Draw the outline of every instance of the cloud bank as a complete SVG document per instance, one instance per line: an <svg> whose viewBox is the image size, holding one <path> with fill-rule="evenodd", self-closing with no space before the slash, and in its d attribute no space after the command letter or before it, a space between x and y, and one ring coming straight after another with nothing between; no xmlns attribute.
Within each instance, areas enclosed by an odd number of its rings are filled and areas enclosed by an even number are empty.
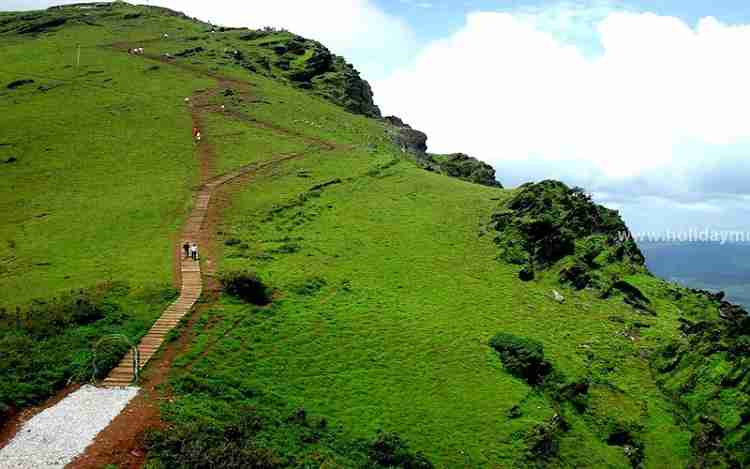
<svg viewBox="0 0 750 469"><path fill-rule="evenodd" d="M585 17L591 28L584 30L568 15L558 15L558 24L549 14L478 12L468 14L464 27L448 38L429 44L412 64L375 83L376 97L385 113L396 113L430 136L430 150L436 152L465 151L494 165L502 182L515 184L533 179L556 178L595 191L626 212L658 205L660 213L716 213L713 208L730 206L727 202L715 207L705 200L721 200L750 193L745 181L750 174L750 119L746 116L750 105L750 62L745 59L750 40L750 26L730 26L706 17L692 27L678 18L612 10L594 19ZM590 36L597 38L596 53L591 53L591 44L577 44L572 38Z"/></svg>

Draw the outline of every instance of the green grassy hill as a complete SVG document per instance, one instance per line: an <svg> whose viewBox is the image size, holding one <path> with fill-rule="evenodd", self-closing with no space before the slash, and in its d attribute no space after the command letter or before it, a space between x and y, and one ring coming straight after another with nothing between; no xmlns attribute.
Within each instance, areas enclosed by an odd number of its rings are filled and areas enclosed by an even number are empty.
<svg viewBox="0 0 750 469"><path fill-rule="evenodd" d="M191 341L174 363L161 416L173 430L149 437L149 467L361 467L742 467L750 462L750 322L721 298L672 286L648 274L637 246L617 236L628 231L617 214L596 206L581 192L552 181L511 190L486 185L491 169L463 155L429 156L405 152L393 119L381 120L368 86L351 67L320 44L283 31L223 30L165 10L117 3L0 16L0 205L0 305L5 306L0 339L0 403L9 408L36 402L83 372L90 341L117 330L139 338L173 295L174 245L197 184L245 165L277 160L226 189L206 250L217 272L253 271L272 291L272 304L256 307L228 294L206 299L197 319L183 331ZM97 314L83 316L70 299L49 299L84 288ZM59 356L47 374L36 371L53 349ZM190 132L198 124L204 139L196 146ZM134 46L146 49L142 57L126 53ZM45 317L63 318L43 329Z"/></svg>

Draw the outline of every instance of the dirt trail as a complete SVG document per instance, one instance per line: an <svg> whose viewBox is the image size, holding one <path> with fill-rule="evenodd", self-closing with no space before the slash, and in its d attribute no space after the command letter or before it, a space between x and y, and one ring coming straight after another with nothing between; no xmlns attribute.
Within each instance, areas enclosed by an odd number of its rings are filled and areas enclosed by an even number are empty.
<svg viewBox="0 0 750 469"><path fill-rule="evenodd" d="M192 326L202 309L216 299L218 289L214 277L216 262L216 229L221 211L227 203L228 191L222 190L231 183L236 186L246 184L260 171L316 151L331 151L341 147L333 143L300 134L292 130L257 120L238 111L223 111L217 106L208 104L210 98L228 88L238 91L240 97L250 96L248 83L225 77L165 58L145 55L146 59L159 61L217 81L216 88L196 92L189 103L193 124L203 131L203 116L209 112L220 112L230 118L286 136L291 136L305 141L311 146L303 152L279 155L271 160L249 164L223 175L214 176L215 149L211 143L211 136L204 133L196 148L199 159L201 185L195 193L193 208L183 227L182 233L175 249L175 269L180 275L181 294L178 300L166 310L139 345L142 355L142 367L153 358L141 378L142 390L125 409L68 468L73 469L91 468L114 464L121 469L141 468L145 460L144 435L147 429L162 427L159 408L160 403L171 398L166 383L169 370L175 357L188 348L192 337ZM102 384L113 386L123 385L133 378L130 353ZM186 241L199 243L201 260L197 263L183 257L181 246ZM165 337L183 318L187 318L186 331L175 342L164 344ZM116 49L127 50L128 44L113 45ZM200 299L206 303L195 306Z"/></svg>

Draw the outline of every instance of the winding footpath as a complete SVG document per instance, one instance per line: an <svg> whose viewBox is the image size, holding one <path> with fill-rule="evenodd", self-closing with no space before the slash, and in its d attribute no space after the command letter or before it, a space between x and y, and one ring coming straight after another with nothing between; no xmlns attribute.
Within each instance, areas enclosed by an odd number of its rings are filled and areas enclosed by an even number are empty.
<svg viewBox="0 0 750 469"><path fill-rule="evenodd" d="M111 462L111 456L115 454L114 445L121 451L125 448L136 448L139 429L159 421L157 395L154 390L160 378L146 377L143 389L135 386L133 351L130 351L97 387L87 385L69 394L59 402L40 412L23 424L9 443L0 449L0 469L61 469L65 467L102 467L101 461ZM251 173L317 151L332 151L340 147L335 144L255 119L240 112L207 105L205 98L232 86L240 87L243 95L246 83L194 69L195 68L172 62L170 64L217 80L217 88L196 93L190 103L194 124L200 128L201 114L205 112L222 112L227 118L287 137L292 136L308 142L309 147L302 152L278 155L270 160L248 164L226 174L214 177L210 176L214 148L207 139L197 143L196 149L200 160L201 185L193 196L193 204L184 225L175 252L179 260L176 264L181 286L180 295L164 312L138 344L139 370L145 368L163 345L168 335L194 308L204 291L203 275L213 272L211 261L205 255L203 272L201 262L184 257L181 247L184 243L196 243L205 253L214 233L209 218L209 208L212 199L223 186ZM169 368L174 350L169 349L158 361L157 374ZM146 56L142 58L163 62L163 58ZM129 456L139 451L127 449ZM142 462L143 454L134 457Z"/></svg>

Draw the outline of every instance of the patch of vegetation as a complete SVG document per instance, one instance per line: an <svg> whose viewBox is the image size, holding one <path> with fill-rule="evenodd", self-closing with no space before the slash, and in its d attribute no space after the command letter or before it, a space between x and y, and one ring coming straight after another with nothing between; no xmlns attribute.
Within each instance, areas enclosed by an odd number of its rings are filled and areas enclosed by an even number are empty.
<svg viewBox="0 0 750 469"><path fill-rule="evenodd" d="M543 345L535 340L515 336L511 334L501 332L495 335L490 342L490 346L498 352L502 360L504 367L513 375L523 379L532 385L541 384L546 376L552 371L551 364L544 359Z"/></svg>
<svg viewBox="0 0 750 469"><path fill-rule="evenodd" d="M249 468L275 469L303 467L374 467L406 469L432 469L432 464L419 453L412 453L405 442L397 435L388 433L379 435L375 441L347 440L339 431L329 428L325 419L310 419L304 409L298 409L285 419L278 412L260 411L253 407L242 407L234 416L219 423L207 420L180 422L168 431L152 431L147 438L150 460L149 467L160 468L190 469L215 467L244 469Z"/></svg>
<svg viewBox="0 0 750 469"><path fill-rule="evenodd" d="M392 468L415 469L431 469L433 466L431 462L420 453L412 453L409 449L408 444L396 434L390 433L381 433L372 444L370 450L370 459L382 467Z"/></svg>
<svg viewBox="0 0 750 469"><path fill-rule="evenodd" d="M652 357L652 365L658 373L657 380L661 387L678 402L688 415L694 434L691 444L696 456L695 467L742 467L750 464L750 350L750 315L742 309L723 300L723 296L701 291L701 295L708 303L707 307L690 303L690 296L682 295L678 302L684 314L680 319L680 330L683 334L677 339L661 346Z"/></svg>
<svg viewBox="0 0 750 469"><path fill-rule="evenodd" d="M26 307L20 307L13 311L0 311L0 373L0 405L16 409L43 401L71 381L86 382L94 377L101 378L115 365L127 350L127 345L116 343L107 344L94 350L96 344L101 338L114 334L123 334L134 343L146 332L163 307L175 297L174 289L168 288L135 291L122 284L116 284L71 293L46 301L36 301Z"/></svg>
<svg viewBox="0 0 750 469"><path fill-rule="evenodd" d="M567 430L567 424L559 414L555 414L550 420L535 426L528 430L524 436L526 451L525 459L528 464L532 466L539 466L543 467L559 456L560 446L560 439L561 433Z"/></svg>
<svg viewBox="0 0 750 469"><path fill-rule="evenodd" d="M293 292L299 295L305 296L309 296L313 295L317 293L327 285L326 280L320 277L315 276L306 279L300 283L293 286L292 289Z"/></svg>
<svg viewBox="0 0 750 469"><path fill-rule="evenodd" d="M559 282L579 290L590 288L598 290L602 296L606 297L616 293L621 293L625 302L637 309L650 313L649 300L634 287L621 279L627 276L646 272L643 255L631 237L629 231L617 212L593 203L589 195L579 188L570 188L556 180L522 185L515 195L493 213L490 228L497 232L495 242L499 249L499 257L507 262L524 266L520 275L530 280L530 273L548 270L555 272Z"/></svg>
<svg viewBox="0 0 750 469"><path fill-rule="evenodd" d="M547 267L563 258L579 251L582 261L594 265L600 257L609 261L619 260L642 265L645 259L629 235L629 231L617 212L593 203L590 197L580 188L571 189L556 180L522 185L518 193L504 205L504 209L493 214L493 227L499 234L496 241L507 261L514 263L529 262L543 267Z"/></svg>
<svg viewBox="0 0 750 469"><path fill-rule="evenodd" d="M220 275L220 281L226 293L248 303L262 306L271 303L272 299L272 289L264 284L255 272L243 270L241 271L231 271L225 272Z"/></svg>

